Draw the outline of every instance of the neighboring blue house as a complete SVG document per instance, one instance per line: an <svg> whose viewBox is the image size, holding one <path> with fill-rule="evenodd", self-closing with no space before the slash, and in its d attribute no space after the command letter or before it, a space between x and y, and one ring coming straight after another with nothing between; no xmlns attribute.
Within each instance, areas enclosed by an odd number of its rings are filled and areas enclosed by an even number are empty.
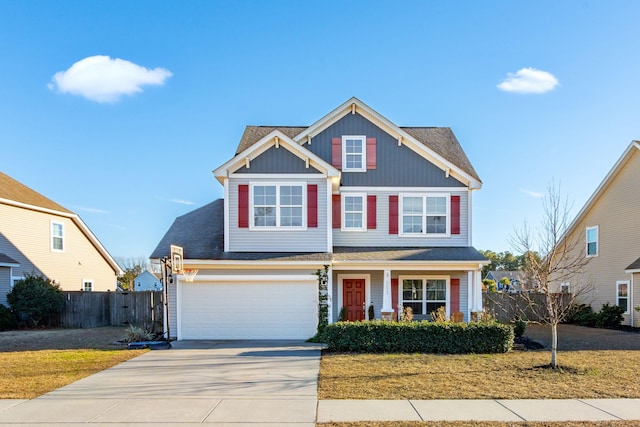
<svg viewBox="0 0 640 427"><path fill-rule="evenodd" d="M192 283L178 274L169 285L170 331L178 339L305 339L315 334L317 324L318 288L316 272L328 266L330 321L336 321L343 307L348 320L369 319L368 308L373 305L375 318L397 316L402 307L412 307L415 319L428 319L431 312L443 306L448 315L460 311L467 321L473 312L482 310L481 269L488 261L472 245L472 195L483 185L450 128L422 127L399 127L354 97L310 126L247 126L236 150L235 156L214 170L214 176L223 187L225 197L177 218L150 257L154 263L169 255L170 244L184 247L184 268L200 270Z"/></svg>
<svg viewBox="0 0 640 427"><path fill-rule="evenodd" d="M161 281L159 276L147 270L138 275L134 280L134 291L159 291L163 289Z"/></svg>

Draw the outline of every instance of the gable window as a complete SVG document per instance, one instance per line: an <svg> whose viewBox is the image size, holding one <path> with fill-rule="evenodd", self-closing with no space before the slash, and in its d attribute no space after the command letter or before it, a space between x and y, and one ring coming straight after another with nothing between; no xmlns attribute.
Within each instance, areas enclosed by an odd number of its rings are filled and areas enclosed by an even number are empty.
<svg viewBox="0 0 640 427"><path fill-rule="evenodd" d="M402 305L405 307L411 307L414 316L418 319L431 319L430 314L439 308L447 306L447 292L448 278L440 277L431 278L408 277L401 278L402 284Z"/></svg>
<svg viewBox="0 0 640 427"><path fill-rule="evenodd" d="M342 161L343 171L366 171L366 136L342 136Z"/></svg>
<svg viewBox="0 0 640 427"><path fill-rule="evenodd" d="M598 255L598 226L591 227L587 227L586 232L586 253L587 257L596 256Z"/></svg>
<svg viewBox="0 0 640 427"><path fill-rule="evenodd" d="M401 195L401 233L405 235L439 235L444 236L449 234L449 222L448 218L449 206L449 196L441 194L428 194L424 195Z"/></svg>
<svg viewBox="0 0 640 427"><path fill-rule="evenodd" d="M293 184L280 184L262 185L254 184L252 187L252 205L253 217L252 228L301 228L305 225L303 216L305 199L304 201L303 185Z"/></svg>
<svg viewBox="0 0 640 427"><path fill-rule="evenodd" d="M343 230L349 230L360 231L366 229L366 224L365 195L361 194L355 195L343 195L343 203L342 201L343 209Z"/></svg>
<svg viewBox="0 0 640 427"><path fill-rule="evenodd" d="M55 252L64 252L64 224L60 222L51 221L51 250Z"/></svg>
<svg viewBox="0 0 640 427"><path fill-rule="evenodd" d="M616 284L616 301L617 305L625 310L623 314L627 314L629 312L628 307L628 293L629 281L617 281Z"/></svg>

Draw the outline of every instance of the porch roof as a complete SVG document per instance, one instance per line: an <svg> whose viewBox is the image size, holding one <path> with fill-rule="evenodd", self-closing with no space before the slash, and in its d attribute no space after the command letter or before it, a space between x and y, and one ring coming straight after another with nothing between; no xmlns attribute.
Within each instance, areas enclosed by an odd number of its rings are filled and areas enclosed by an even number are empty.
<svg viewBox="0 0 640 427"><path fill-rule="evenodd" d="M20 264L15 260L7 255L3 253L0 253L0 266L7 267L19 267Z"/></svg>
<svg viewBox="0 0 640 427"><path fill-rule="evenodd" d="M460 261L483 262L489 261L482 254L472 247L334 247L333 261Z"/></svg>
<svg viewBox="0 0 640 427"><path fill-rule="evenodd" d="M640 257L633 262L633 263L628 266L625 270L626 273L640 272Z"/></svg>

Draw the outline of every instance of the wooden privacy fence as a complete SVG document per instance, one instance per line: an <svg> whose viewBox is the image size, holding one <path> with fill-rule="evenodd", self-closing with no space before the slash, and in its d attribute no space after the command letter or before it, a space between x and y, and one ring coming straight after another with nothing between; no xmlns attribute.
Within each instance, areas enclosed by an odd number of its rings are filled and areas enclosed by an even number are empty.
<svg viewBox="0 0 640 427"><path fill-rule="evenodd" d="M162 331L164 310L162 292L158 291L138 292L64 292L66 306L60 316L60 327L89 328L104 326L125 326L132 325Z"/></svg>
<svg viewBox="0 0 640 427"><path fill-rule="evenodd" d="M542 321L541 314L546 316L545 301L546 295L541 293L539 294L523 294L513 293L487 292L483 294L483 306L486 311L494 314L497 320L503 323L512 322L517 316L526 321ZM571 302L572 294L553 294L552 297L560 298L558 303L563 304L567 304ZM532 308L534 304L536 308Z"/></svg>

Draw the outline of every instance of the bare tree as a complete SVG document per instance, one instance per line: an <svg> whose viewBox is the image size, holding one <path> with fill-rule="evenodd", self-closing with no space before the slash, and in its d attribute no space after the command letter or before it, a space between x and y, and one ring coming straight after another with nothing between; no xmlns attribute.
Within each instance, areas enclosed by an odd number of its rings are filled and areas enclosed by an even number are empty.
<svg viewBox="0 0 640 427"><path fill-rule="evenodd" d="M149 268L149 263L148 259L142 256L137 257L116 257L115 259L122 269L124 274L118 277L118 281L122 289L132 291L134 290L133 282L137 276Z"/></svg>
<svg viewBox="0 0 640 427"><path fill-rule="evenodd" d="M525 222L521 229L516 230L511 238L511 242L515 249L524 255L524 272L526 277L522 295L526 300L527 309L541 321L551 326L551 368L557 368L557 345L558 339L557 326L569 316L576 301L591 290L590 281L585 278L584 270L590 259L585 254L585 246L580 233L569 233L571 204L561 196L560 185L552 181L547 188L547 193L543 201L543 218L539 227L534 233ZM568 291L561 288L561 284L570 284Z"/></svg>

